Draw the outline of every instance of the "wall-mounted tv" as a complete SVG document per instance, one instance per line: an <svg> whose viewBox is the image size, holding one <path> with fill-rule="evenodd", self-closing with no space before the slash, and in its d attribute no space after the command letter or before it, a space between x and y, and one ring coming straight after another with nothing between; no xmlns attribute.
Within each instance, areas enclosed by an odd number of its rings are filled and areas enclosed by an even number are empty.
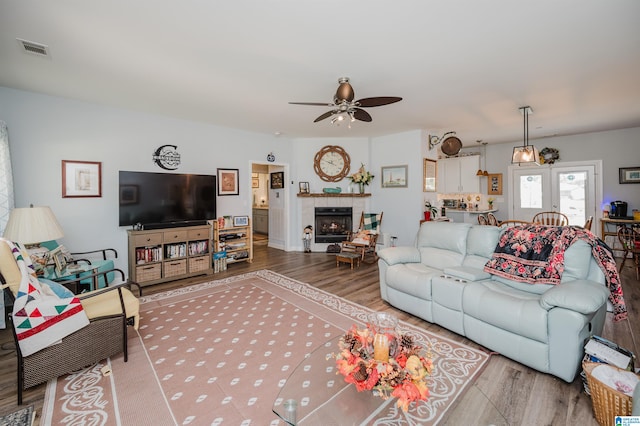
<svg viewBox="0 0 640 426"><path fill-rule="evenodd" d="M124 171L119 171L119 226L127 226L140 223L146 228L203 223L207 220L216 218L216 175L206 175L165 173Z"/></svg>

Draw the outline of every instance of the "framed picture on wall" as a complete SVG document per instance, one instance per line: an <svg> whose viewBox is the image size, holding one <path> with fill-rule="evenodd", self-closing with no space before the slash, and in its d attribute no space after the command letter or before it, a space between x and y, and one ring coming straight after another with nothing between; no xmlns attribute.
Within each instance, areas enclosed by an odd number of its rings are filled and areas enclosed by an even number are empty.
<svg viewBox="0 0 640 426"><path fill-rule="evenodd" d="M259 188L259 178L256 177L252 177L252 188Z"/></svg>
<svg viewBox="0 0 640 426"><path fill-rule="evenodd" d="M225 169L217 168L218 192L218 196L235 195L239 195L239 169Z"/></svg>
<svg viewBox="0 0 640 426"><path fill-rule="evenodd" d="M284 188L284 172L274 172L270 174L270 176L271 181L270 186L271 189L280 189Z"/></svg>
<svg viewBox="0 0 640 426"><path fill-rule="evenodd" d="M309 182L299 182L299 193L302 194L309 194Z"/></svg>
<svg viewBox="0 0 640 426"><path fill-rule="evenodd" d="M488 174L488 180L487 195L502 195L502 173L496 174Z"/></svg>
<svg viewBox="0 0 640 426"><path fill-rule="evenodd" d="M399 188L403 187L406 188L408 184L407 181L407 175L408 165L401 165L399 166L385 166L381 168L381 184L383 188Z"/></svg>
<svg viewBox="0 0 640 426"><path fill-rule="evenodd" d="M62 160L62 198L83 197L101 197L101 162L77 161Z"/></svg>
<svg viewBox="0 0 640 426"><path fill-rule="evenodd" d="M640 183L640 166L637 167L619 168L619 183L622 184L636 183Z"/></svg>
<svg viewBox="0 0 640 426"><path fill-rule="evenodd" d="M423 187L423 192L435 192L437 183L436 179L437 175L437 161L435 160L425 158L423 168L423 180L424 178Z"/></svg>

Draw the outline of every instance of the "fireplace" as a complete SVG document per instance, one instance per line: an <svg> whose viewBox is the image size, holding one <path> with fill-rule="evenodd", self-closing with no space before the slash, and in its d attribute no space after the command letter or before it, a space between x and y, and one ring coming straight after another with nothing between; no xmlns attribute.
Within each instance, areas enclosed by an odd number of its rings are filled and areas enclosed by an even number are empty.
<svg viewBox="0 0 640 426"><path fill-rule="evenodd" d="M352 207L315 207L315 226L314 230L316 243L334 243L344 241L348 232L352 231Z"/></svg>

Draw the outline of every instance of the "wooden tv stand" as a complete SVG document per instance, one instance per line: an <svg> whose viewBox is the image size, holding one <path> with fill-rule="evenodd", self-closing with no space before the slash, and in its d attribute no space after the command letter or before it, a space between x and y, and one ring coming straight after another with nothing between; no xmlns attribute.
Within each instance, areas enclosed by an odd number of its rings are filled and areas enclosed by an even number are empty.
<svg viewBox="0 0 640 426"><path fill-rule="evenodd" d="M212 230L211 225L207 225L176 227L137 231L138 230L128 230L128 236L129 276L132 281L138 283L141 287L200 275L213 275L211 242Z"/></svg>

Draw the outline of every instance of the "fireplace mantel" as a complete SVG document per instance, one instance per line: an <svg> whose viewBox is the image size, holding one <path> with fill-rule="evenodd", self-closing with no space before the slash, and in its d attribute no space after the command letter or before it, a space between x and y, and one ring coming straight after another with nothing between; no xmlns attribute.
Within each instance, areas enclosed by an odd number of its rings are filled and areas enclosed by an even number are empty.
<svg viewBox="0 0 640 426"><path fill-rule="evenodd" d="M372 195L369 193L362 194L356 193L298 193L297 196L306 198L311 197L356 197L360 198L365 197L369 197Z"/></svg>

